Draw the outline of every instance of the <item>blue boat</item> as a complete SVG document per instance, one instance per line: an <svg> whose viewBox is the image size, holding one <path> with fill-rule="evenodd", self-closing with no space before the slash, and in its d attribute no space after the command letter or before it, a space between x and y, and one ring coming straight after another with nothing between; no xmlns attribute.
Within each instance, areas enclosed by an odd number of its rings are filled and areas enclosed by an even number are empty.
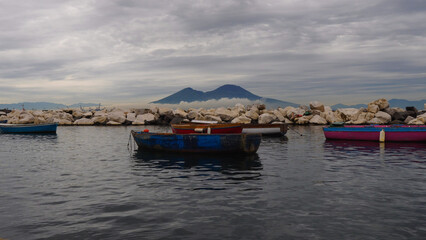
<svg viewBox="0 0 426 240"><path fill-rule="evenodd" d="M139 149L161 151L191 153L245 153L250 154L254 153L258 150L261 140L261 134L203 134L205 133L187 134L161 133L137 132L132 130L131 133Z"/></svg>
<svg viewBox="0 0 426 240"><path fill-rule="evenodd" d="M0 133L5 133L3 134L10 133L56 133L57 128L57 124L53 122L53 124L6 124L0 124Z"/></svg>

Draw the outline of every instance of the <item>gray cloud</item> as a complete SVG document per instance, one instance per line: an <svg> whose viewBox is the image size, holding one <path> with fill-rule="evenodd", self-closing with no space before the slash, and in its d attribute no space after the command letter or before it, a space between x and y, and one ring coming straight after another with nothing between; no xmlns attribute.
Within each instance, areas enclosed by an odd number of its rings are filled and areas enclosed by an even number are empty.
<svg viewBox="0 0 426 240"><path fill-rule="evenodd" d="M187 87L207 91L228 83L239 85L258 95L301 103L317 100L330 104L337 103L364 103L379 97L416 99L425 98L426 57L426 3L422 0L370 0L348 1L335 0L313 1L280 1L276 0L218 1L84 1L72 0L64 1L42 0L35 2L19 1L2 1L0 9L1 18L0 31L0 102L8 103L19 101L48 100L70 103L88 101L108 103L147 102L158 99Z"/></svg>

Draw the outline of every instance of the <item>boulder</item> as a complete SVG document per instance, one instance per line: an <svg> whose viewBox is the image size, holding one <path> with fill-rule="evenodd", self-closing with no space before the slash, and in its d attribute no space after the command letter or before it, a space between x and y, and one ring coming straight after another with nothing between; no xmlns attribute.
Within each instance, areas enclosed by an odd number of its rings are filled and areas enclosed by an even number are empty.
<svg viewBox="0 0 426 240"><path fill-rule="evenodd" d="M392 118L391 117L388 113L381 111L380 111L375 114L375 118L378 118L383 120L383 123L387 124L387 123L391 122Z"/></svg>
<svg viewBox="0 0 426 240"><path fill-rule="evenodd" d="M169 108L160 108L159 107L158 112L160 115L160 116L169 115L173 115L173 110Z"/></svg>
<svg viewBox="0 0 426 240"><path fill-rule="evenodd" d="M422 125L425 123L419 119L415 118L417 119L414 119L409 122L408 123L408 124L413 125Z"/></svg>
<svg viewBox="0 0 426 240"><path fill-rule="evenodd" d="M7 113L2 111L0 111L0 116L4 116L8 114Z"/></svg>
<svg viewBox="0 0 426 240"><path fill-rule="evenodd" d="M91 112L86 112L82 114L82 117L87 118L91 118L93 115L93 113Z"/></svg>
<svg viewBox="0 0 426 240"><path fill-rule="evenodd" d="M215 115L219 116L222 120L228 122L239 116L239 113L236 111L231 111L224 108L219 108L217 109L216 110Z"/></svg>
<svg viewBox="0 0 426 240"><path fill-rule="evenodd" d="M136 120L136 113L132 112L128 113L127 112L126 119L126 120L132 122Z"/></svg>
<svg viewBox="0 0 426 240"><path fill-rule="evenodd" d="M368 105L367 111L372 113L376 113L380 110L378 105L377 105L370 103Z"/></svg>
<svg viewBox="0 0 426 240"><path fill-rule="evenodd" d="M74 110L72 113L72 115L74 119L78 119L83 117L83 112L79 110Z"/></svg>
<svg viewBox="0 0 426 240"><path fill-rule="evenodd" d="M263 113L265 114L261 114L258 119L258 123L261 124L268 124L276 120L278 118L274 115L269 113Z"/></svg>
<svg viewBox="0 0 426 240"><path fill-rule="evenodd" d="M126 121L126 117L124 112L120 111L114 111L107 114L109 122L110 121L117 122L121 124L125 122Z"/></svg>
<svg viewBox="0 0 426 240"><path fill-rule="evenodd" d="M113 126L121 125L121 123L113 121L108 121L106 124L106 125Z"/></svg>
<svg viewBox="0 0 426 240"><path fill-rule="evenodd" d="M173 114L178 117L185 118L186 118L188 114L183 110L181 109L177 109L173 111Z"/></svg>
<svg viewBox="0 0 426 240"><path fill-rule="evenodd" d="M324 125L327 124L327 120L318 115L316 115L312 117L313 118L309 120L309 123L314 124Z"/></svg>
<svg viewBox="0 0 426 240"><path fill-rule="evenodd" d="M383 99L379 99L372 102L374 104L378 106L379 108L379 110L383 110L389 107L389 102L385 99L381 98Z"/></svg>
<svg viewBox="0 0 426 240"><path fill-rule="evenodd" d="M104 116L96 116L92 118L93 121L95 125L105 125L108 121L108 119L106 115L102 115Z"/></svg>
<svg viewBox="0 0 426 240"><path fill-rule="evenodd" d="M245 116L240 116L236 118L235 118L230 122L233 123L238 123L247 124L251 123L252 119Z"/></svg>
<svg viewBox="0 0 426 240"><path fill-rule="evenodd" d="M222 120L219 116L209 115L205 115L202 120L201 118L200 120L215 121L219 122L218 123L222 122Z"/></svg>
<svg viewBox="0 0 426 240"><path fill-rule="evenodd" d="M24 113L19 116L18 124L29 124L34 123L34 119L35 119L33 115L29 113Z"/></svg>
<svg viewBox="0 0 426 240"><path fill-rule="evenodd" d="M407 117L404 121L404 123L408 124L409 122L415 119L415 118L411 116L407 116Z"/></svg>
<svg viewBox="0 0 426 240"><path fill-rule="evenodd" d="M54 118L53 121L53 123L57 123L59 125L71 125L74 123L71 121L66 119ZM39 122L39 119L38 120Z"/></svg>
<svg viewBox="0 0 426 240"><path fill-rule="evenodd" d="M191 110L193 111L188 112L187 117L189 120L192 120L198 117L198 115L199 115L197 111Z"/></svg>
<svg viewBox="0 0 426 240"><path fill-rule="evenodd" d="M154 114L150 113L145 113L147 114L138 115L135 120L135 121L132 122L133 125L142 125L154 123L156 120L156 118Z"/></svg>
<svg viewBox="0 0 426 240"><path fill-rule="evenodd" d="M314 102L310 102L310 109L313 110L318 110L322 112L326 111L325 110L324 105L321 103L317 101L312 101Z"/></svg>
<svg viewBox="0 0 426 240"><path fill-rule="evenodd" d="M258 120L259 116L259 115L256 111L251 109L251 110L246 112L245 115L247 117L253 120Z"/></svg>
<svg viewBox="0 0 426 240"><path fill-rule="evenodd" d="M295 122L300 125L304 125L309 123L309 121L315 116L310 115L309 116L305 116L295 119Z"/></svg>
<svg viewBox="0 0 426 240"><path fill-rule="evenodd" d="M77 125L94 125L94 121L91 119L86 118L83 118L79 119L73 122L75 123L72 124Z"/></svg>
<svg viewBox="0 0 426 240"><path fill-rule="evenodd" d="M274 109L273 114L277 117L278 121L283 122L285 121L285 117L283 116L279 110L275 110Z"/></svg>
<svg viewBox="0 0 426 240"><path fill-rule="evenodd" d="M345 122L352 120L352 117L357 114L359 113L359 109L353 108L340 108L336 110L336 114Z"/></svg>

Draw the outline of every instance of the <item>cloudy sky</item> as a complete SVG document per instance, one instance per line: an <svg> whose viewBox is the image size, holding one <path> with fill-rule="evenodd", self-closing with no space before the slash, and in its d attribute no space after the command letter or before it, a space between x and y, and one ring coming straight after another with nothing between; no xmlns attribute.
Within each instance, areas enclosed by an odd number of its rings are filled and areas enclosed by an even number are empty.
<svg viewBox="0 0 426 240"><path fill-rule="evenodd" d="M212 90L224 84L236 84L258 95L292 102L301 103L317 100L327 104L344 103L348 104L367 103L378 98L403 98L411 100L426 99L426 0L216 0L197 1L189 0L60 0L0 0L0 103L10 103L26 101L47 101L68 104L80 102L100 102L104 104L149 102L169 95L186 87L204 91Z"/></svg>

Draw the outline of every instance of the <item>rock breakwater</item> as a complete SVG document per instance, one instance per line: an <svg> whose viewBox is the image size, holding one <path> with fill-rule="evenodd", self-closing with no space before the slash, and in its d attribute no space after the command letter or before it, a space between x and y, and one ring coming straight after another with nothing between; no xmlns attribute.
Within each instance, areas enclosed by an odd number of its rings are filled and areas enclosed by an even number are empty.
<svg viewBox="0 0 426 240"><path fill-rule="evenodd" d="M60 125L165 125L172 123L186 122L193 120L202 120L217 121L223 123L282 123L302 125L309 124L323 125L338 122L344 122L347 124L411 124L421 125L426 123L426 110L420 111L413 107L406 107L406 109L390 107L387 99L378 99L368 104L368 108L342 108L334 111L329 107L317 101L310 102L309 106L302 105L297 108L288 106L284 108L268 109L262 104L245 106L241 104L236 104L233 108L199 109L190 108L186 110L157 107L152 107L148 109L120 109L116 108L107 110L95 111L83 111L79 109L45 110L39 110L35 111L29 110L0 111L0 121L6 121L11 124L29 124L56 123Z"/></svg>

